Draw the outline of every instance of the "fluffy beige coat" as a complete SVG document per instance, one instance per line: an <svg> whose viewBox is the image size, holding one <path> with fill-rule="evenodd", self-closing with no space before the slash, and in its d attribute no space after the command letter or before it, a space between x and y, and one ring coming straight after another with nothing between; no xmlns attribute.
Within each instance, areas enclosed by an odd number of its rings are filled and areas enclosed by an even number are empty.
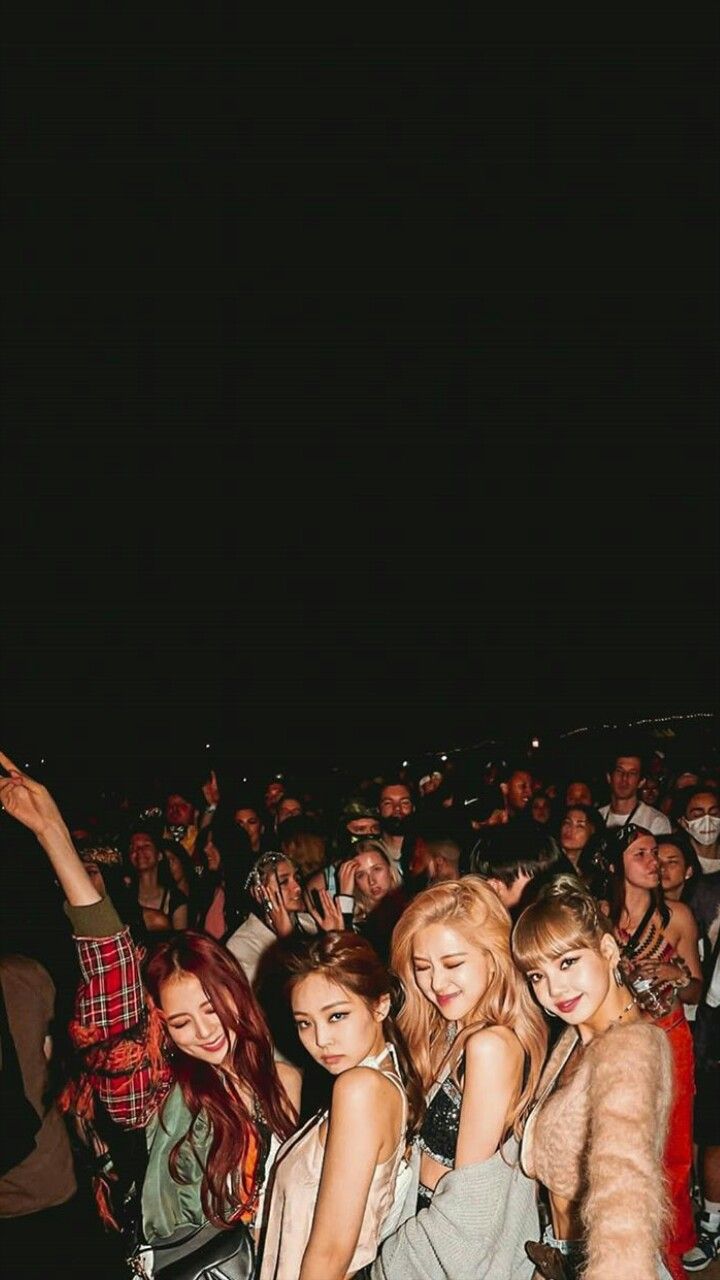
<svg viewBox="0 0 720 1280"><path fill-rule="evenodd" d="M667 1210L662 1161L672 1089L672 1062L665 1032L645 1022L614 1025L580 1052L584 1055L566 1083L553 1088L578 1034L570 1027L559 1040L546 1064L538 1091L538 1101L526 1125L522 1149L522 1168L559 1196L579 1202L586 1235L587 1261L583 1280L607 1280L618 1273L636 1280L656 1280Z"/></svg>

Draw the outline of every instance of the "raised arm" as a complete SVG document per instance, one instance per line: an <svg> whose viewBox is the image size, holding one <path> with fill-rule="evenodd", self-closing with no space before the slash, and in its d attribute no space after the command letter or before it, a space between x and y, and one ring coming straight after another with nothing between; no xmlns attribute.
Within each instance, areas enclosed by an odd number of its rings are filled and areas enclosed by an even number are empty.
<svg viewBox="0 0 720 1280"><path fill-rule="evenodd" d="M6 812L34 833L38 841L47 854L70 906L89 906L101 900L88 875L86 870L75 849L68 829L57 805L47 788L19 770L9 757L0 751L0 762L8 776L0 778L0 801Z"/></svg>
<svg viewBox="0 0 720 1280"><path fill-rule="evenodd" d="M152 1068L148 1056L149 1028L136 950L128 929L124 927L108 899L100 898L75 850L69 832L56 803L47 788L20 771L8 757L0 751L0 762L9 776L0 778L0 801L7 812L34 833L47 854L65 894L76 943L82 979L77 992L71 1035L76 1048L85 1055L87 1076L113 1118L120 1124L132 1128L142 1126L160 1103L172 1076L166 1064L160 1058Z"/></svg>
<svg viewBox="0 0 720 1280"><path fill-rule="evenodd" d="M384 1139L392 1129L392 1099L388 1092L395 1087L382 1080L380 1073L368 1068L354 1068L338 1077L333 1088L331 1111L321 1178L311 1234L303 1257L299 1280L345 1280L359 1237L371 1182L380 1154Z"/></svg>

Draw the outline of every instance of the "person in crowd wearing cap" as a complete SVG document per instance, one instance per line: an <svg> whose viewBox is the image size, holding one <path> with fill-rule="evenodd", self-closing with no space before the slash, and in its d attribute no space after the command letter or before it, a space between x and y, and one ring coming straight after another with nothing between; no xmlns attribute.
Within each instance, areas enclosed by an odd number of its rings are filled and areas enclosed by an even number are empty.
<svg viewBox="0 0 720 1280"><path fill-rule="evenodd" d="M674 1280L684 1280L682 1256L693 1249L697 1242L690 1190L693 1159L692 1143L694 1076L694 1059L692 1038L683 1004L696 1004L702 991L702 973L698 951L698 929L690 909L680 901L666 901L661 891L657 836L631 821L608 831L606 852L609 874L609 899L601 904L607 914L620 948L621 966L642 1010L667 1034L673 1057L673 1096L664 1161L672 1212L666 1239L666 1262Z"/></svg>

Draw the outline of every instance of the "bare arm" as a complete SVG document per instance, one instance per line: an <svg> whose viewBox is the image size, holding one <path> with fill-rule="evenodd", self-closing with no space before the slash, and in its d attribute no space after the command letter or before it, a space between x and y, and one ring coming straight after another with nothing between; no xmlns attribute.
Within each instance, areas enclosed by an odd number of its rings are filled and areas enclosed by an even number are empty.
<svg viewBox="0 0 720 1280"><path fill-rule="evenodd" d="M7 755L0 751L0 762L9 776L0 778L0 801L7 812L34 833L38 841L47 854L70 906L88 906L101 901L75 849L69 831L55 802L48 789L20 771Z"/></svg>
<svg viewBox="0 0 720 1280"><path fill-rule="evenodd" d="M183 903L174 909L172 916L172 927L176 930L185 930L188 926L188 908L187 903Z"/></svg>
<svg viewBox="0 0 720 1280"><path fill-rule="evenodd" d="M678 931L675 946L677 953L686 964L691 974L691 981L684 987L678 988L678 995L683 1003L694 1004L699 1001L702 993L702 971L698 946L698 927L691 910L685 903L675 902L672 906L672 920Z"/></svg>
<svg viewBox="0 0 720 1280"><path fill-rule="evenodd" d="M277 1075L297 1115L299 1115L301 1099L302 1079L302 1072L296 1067L289 1063L276 1062Z"/></svg>
<svg viewBox="0 0 720 1280"><path fill-rule="evenodd" d="M311 1233L303 1258L299 1280L345 1280L359 1237L373 1173L379 1160L384 1138L392 1129L393 1099L388 1091L395 1088L383 1080L379 1073L368 1068L353 1068L337 1078L334 1087L323 1167Z"/></svg>
<svg viewBox="0 0 720 1280"><path fill-rule="evenodd" d="M522 1080L523 1052L519 1043L512 1034L503 1029L488 1027L469 1036L465 1049L465 1076L455 1166L459 1168L489 1159L499 1147L507 1128L507 1117L519 1092Z"/></svg>

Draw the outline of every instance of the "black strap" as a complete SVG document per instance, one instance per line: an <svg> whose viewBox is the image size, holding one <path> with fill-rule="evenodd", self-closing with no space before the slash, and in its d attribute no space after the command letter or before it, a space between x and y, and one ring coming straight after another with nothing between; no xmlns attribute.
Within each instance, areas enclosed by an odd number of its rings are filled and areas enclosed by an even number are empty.
<svg viewBox="0 0 720 1280"><path fill-rule="evenodd" d="M652 900L650 905L632 935L623 946L623 954L630 958L635 954L639 947L640 941L645 930L656 909L656 903Z"/></svg>

